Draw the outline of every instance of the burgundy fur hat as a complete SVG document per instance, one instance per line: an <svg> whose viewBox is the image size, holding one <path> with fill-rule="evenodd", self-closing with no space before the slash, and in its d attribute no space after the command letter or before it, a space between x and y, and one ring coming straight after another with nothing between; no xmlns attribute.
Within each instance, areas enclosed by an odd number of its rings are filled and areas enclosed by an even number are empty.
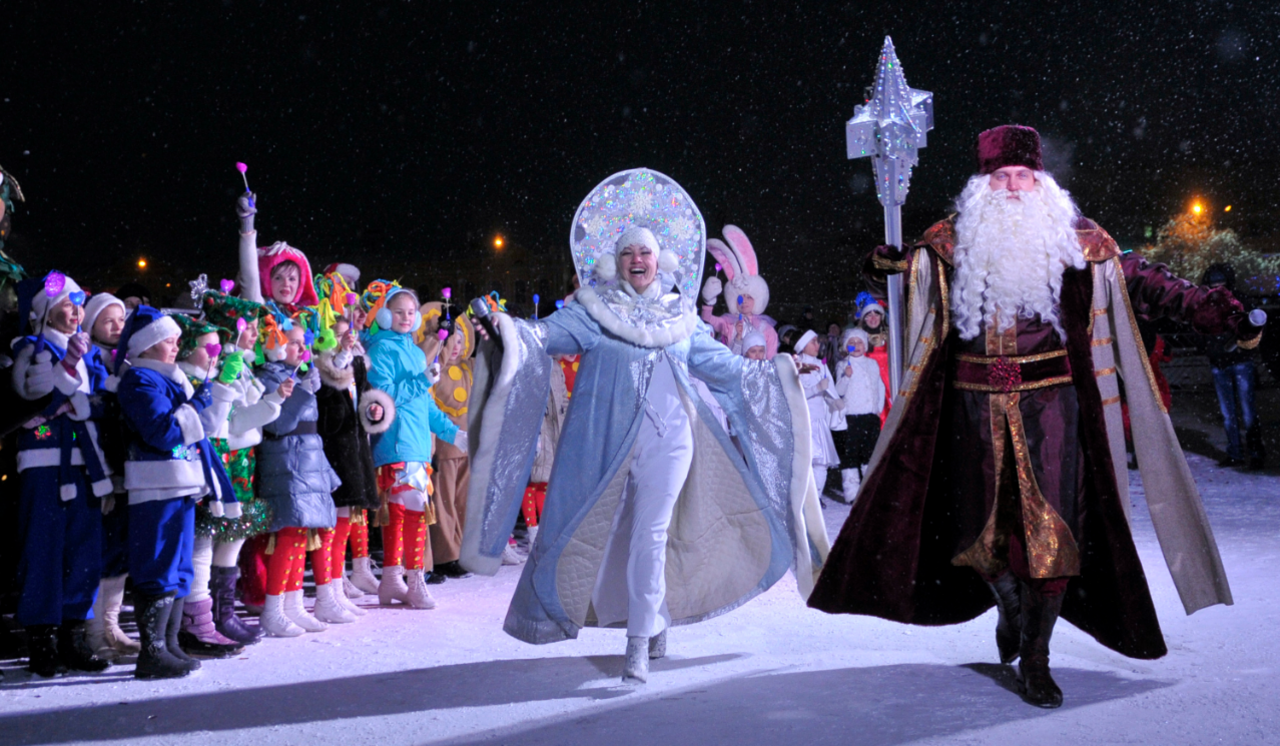
<svg viewBox="0 0 1280 746"><path fill-rule="evenodd" d="M1024 166L1037 171L1043 171L1043 164L1040 138L1037 131L1030 127L1019 125L1004 125L981 132L978 137L978 151L979 173L986 175L1006 166Z"/></svg>

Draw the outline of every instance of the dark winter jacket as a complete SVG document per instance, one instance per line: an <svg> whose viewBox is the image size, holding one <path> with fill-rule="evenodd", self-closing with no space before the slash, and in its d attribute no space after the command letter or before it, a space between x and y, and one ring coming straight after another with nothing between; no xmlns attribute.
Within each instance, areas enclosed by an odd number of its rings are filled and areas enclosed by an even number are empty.
<svg viewBox="0 0 1280 746"><path fill-rule="evenodd" d="M394 406L386 395L370 388L367 379L365 358L359 355L352 357L346 367L338 367L334 362L340 353L326 352L317 358L323 384L316 395L318 414L317 426L328 460L343 482L331 495L336 506L360 509L378 508L379 504L373 459L367 428L374 432L385 431L394 415ZM383 418L376 424L370 423L364 414L375 400L384 408Z"/></svg>
<svg viewBox="0 0 1280 746"><path fill-rule="evenodd" d="M268 501L274 509L273 532L285 527L330 528L336 524L336 510L331 494L342 484L326 457L317 427L318 411L315 394L309 390L307 382L299 380L290 397L283 402L279 418L264 427L264 441L257 446L257 486L259 498ZM293 368L281 362L269 362L257 371L257 378L269 392L274 390L293 373Z"/></svg>

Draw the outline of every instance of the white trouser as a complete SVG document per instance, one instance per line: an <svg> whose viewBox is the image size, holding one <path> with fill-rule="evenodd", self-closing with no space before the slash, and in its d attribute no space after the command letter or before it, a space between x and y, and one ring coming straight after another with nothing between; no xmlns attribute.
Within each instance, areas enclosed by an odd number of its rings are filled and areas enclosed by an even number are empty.
<svg viewBox="0 0 1280 746"><path fill-rule="evenodd" d="M246 541L245 537L228 541L217 540L214 544L213 566L222 567L236 567L238 564L238 559L241 549Z"/></svg>
<svg viewBox="0 0 1280 746"><path fill-rule="evenodd" d="M821 497L827 478L828 467L815 464L812 467L813 477L818 495Z"/></svg>
<svg viewBox="0 0 1280 746"><path fill-rule="evenodd" d="M664 357L659 359L648 392L648 402L634 449L627 479L593 594L593 604L601 626L626 620L628 636L652 637L667 627L671 620L665 604L665 570L667 535L675 504L686 479L693 456L692 429L669 364Z"/></svg>
<svg viewBox="0 0 1280 746"><path fill-rule="evenodd" d="M188 603L202 601L210 597L209 586L214 553L212 536L195 536L192 554L193 574L190 593L187 598Z"/></svg>

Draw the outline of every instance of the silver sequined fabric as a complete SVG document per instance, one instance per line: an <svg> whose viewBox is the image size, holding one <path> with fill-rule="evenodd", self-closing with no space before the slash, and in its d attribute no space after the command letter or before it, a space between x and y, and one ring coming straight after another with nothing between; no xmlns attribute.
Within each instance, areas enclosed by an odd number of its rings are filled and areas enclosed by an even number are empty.
<svg viewBox="0 0 1280 746"><path fill-rule="evenodd" d="M790 502L790 486L792 475L792 455L794 451L794 435L791 428L791 413L776 369L771 362L747 360L744 364L742 376L743 396L752 416L747 418L748 442L772 509L785 523L789 536L793 536L795 527Z"/></svg>
<svg viewBox="0 0 1280 746"><path fill-rule="evenodd" d="M506 399L500 439L497 446L486 497L479 545L481 553L490 556L498 556L505 547L525 490L535 453L528 445L537 441L550 389L551 359L544 351L548 332L544 323L515 320L516 338L504 337L505 355L517 355L518 371L512 383L511 395Z"/></svg>

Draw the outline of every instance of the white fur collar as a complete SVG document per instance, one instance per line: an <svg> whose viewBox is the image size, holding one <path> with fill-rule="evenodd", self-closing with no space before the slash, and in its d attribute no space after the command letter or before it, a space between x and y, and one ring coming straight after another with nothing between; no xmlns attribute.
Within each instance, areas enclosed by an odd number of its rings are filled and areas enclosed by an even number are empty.
<svg viewBox="0 0 1280 746"><path fill-rule="evenodd" d="M216 379L220 371L220 366L216 365L209 370L201 369L190 363L185 361L178 361L177 366L186 376L203 380L207 374L210 379Z"/></svg>
<svg viewBox="0 0 1280 746"><path fill-rule="evenodd" d="M194 394L194 389L185 373L180 369L179 364L167 364L156 360L144 358L130 360L132 367L150 370L160 373L175 382L181 384L188 397Z"/></svg>
<svg viewBox="0 0 1280 746"><path fill-rule="evenodd" d="M698 326L698 317L691 302L676 293L663 294L657 281L640 295L626 282L604 286L598 290L589 286L580 288L575 295L575 300L584 306L589 315L606 330L627 341L642 347L663 348L687 339Z"/></svg>

